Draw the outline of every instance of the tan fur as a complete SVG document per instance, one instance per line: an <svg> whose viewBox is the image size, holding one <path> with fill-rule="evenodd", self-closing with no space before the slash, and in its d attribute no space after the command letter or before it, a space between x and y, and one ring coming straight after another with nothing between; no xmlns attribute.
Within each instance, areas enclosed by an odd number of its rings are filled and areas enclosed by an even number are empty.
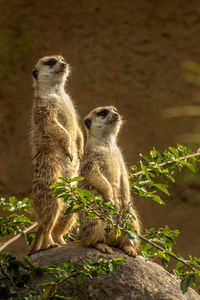
<svg viewBox="0 0 200 300"><path fill-rule="evenodd" d="M36 240L31 250L33 252L43 248L47 248L65 244L63 237L72 227L76 218L74 214L65 216L63 215L64 206L62 201L54 198L50 186L62 176L70 178L78 175L80 158L83 153L83 136L78 124L78 120L76 112L70 97L65 93L64 88L65 82L69 73L69 67L61 56L53 56L40 58L33 71L35 90L36 90L32 112L31 138L33 157L34 172L32 193L33 205L38 223L38 231ZM46 63L54 59L55 65L49 65Z"/></svg>
<svg viewBox="0 0 200 300"><path fill-rule="evenodd" d="M101 194L105 201L111 201L121 213L126 208L135 215L136 219L133 224L133 226L140 234L140 226L137 214L131 203L131 199L129 181L127 171L121 151L117 145L116 140L122 121L117 109L111 106L105 107L98 107L89 113L85 120L86 127L88 127L88 135L86 147L81 163L81 176L83 176L85 180L80 183L80 187L89 190L95 194ZM92 246L103 252L112 253L112 249L108 246L115 246L124 250L128 255L135 256L139 245L133 247L126 234L122 233L121 237L116 241L116 232L107 233L104 229L106 225L102 221L95 219L87 219L85 213L81 212L80 215L80 230L81 244L88 247ZM103 111L107 111L107 115L97 115Z"/></svg>

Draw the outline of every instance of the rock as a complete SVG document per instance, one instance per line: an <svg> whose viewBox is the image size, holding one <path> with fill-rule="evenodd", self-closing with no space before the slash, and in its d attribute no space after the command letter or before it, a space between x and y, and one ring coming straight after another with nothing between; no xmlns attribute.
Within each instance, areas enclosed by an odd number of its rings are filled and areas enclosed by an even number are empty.
<svg viewBox="0 0 200 300"><path fill-rule="evenodd" d="M118 265L118 272L115 274L102 275L98 278L93 279L87 278L83 283L79 284L75 281L73 285L63 284L62 289L66 296L83 300L87 299L104 300L154 300L198 300L200 297L194 290L190 289L187 293L183 295L180 289L180 281L173 275L168 272L158 264L146 261L143 257L139 256L137 258L133 258L126 255L119 249L113 247L114 253L113 255L104 254L95 249L82 247L79 245L67 245L67 246L50 249L32 255L31 260L35 263L43 265L58 264L62 264L66 261L71 259L73 263L81 263L82 260L87 257L94 261L101 259L99 258L110 259L120 257L126 259L126 265ZM37 277L37 281L41 280Z"/></svg>

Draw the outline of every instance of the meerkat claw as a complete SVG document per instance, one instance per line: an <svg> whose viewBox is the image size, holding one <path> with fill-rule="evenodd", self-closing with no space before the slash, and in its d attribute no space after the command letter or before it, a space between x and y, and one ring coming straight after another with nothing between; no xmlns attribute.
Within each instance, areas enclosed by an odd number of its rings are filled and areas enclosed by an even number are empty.
<svg viewBox="0 0 200 300"><path fill-rule="evenodd" d="M136 249L135 251L134 247L128 246L127 247L123 247L122 249L126 254L130 256L135 257L137 256Z"/></svg>
<svg viewBox="0 0 200 300"><path fill-rule="evenodd" d="M101 251L101 252L106 253L112 254L113 252L113 250L107 245L103 243L99 243L94 246L94 247Z"/></svg>

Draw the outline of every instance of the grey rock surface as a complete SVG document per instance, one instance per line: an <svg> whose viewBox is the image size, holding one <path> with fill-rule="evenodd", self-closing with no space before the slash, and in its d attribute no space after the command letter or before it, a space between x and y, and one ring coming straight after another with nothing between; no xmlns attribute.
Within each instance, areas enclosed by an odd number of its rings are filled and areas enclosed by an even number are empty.
<svg viewBox="0 0 200 300"><path fill-rule="evenodd" d="M102 300L161 300L198 300L200 297L194 290L190 289L187 293L183 295L180 289L180 281L173 275L168 272L159 265L155 263L146 261L143 257L132 258L126 255L119 249L113 248L114 254L110 255L101 253L95 249L82 247L79 245L67 245L67 246L45 250L31 256L31 260L42 265L57 264L61 264L68 260L71 260L75 263L81 263L82 260L87 257L94 261L95 261L101 258L108 259L119 257L126 259L126 265L119 265L117 274L102 275L98 278L94 279L87 278L83 283L79 284L74 281L74 285L63 284L62 289L66 296L76 298L82 300L89 299ZM38 282L41 278L37 278Z"/></svg>

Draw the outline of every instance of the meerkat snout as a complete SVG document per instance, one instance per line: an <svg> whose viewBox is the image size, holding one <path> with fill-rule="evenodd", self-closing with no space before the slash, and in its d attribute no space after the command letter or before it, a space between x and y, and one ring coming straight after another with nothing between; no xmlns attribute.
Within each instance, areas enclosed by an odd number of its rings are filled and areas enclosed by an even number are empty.
<svg viewBox="0 0 200 300"><path fill-rule="evenodd" d="M113 113L112 115L112 119L113 121L117 121L120 117L121 116L117 113Z"/></svg>

